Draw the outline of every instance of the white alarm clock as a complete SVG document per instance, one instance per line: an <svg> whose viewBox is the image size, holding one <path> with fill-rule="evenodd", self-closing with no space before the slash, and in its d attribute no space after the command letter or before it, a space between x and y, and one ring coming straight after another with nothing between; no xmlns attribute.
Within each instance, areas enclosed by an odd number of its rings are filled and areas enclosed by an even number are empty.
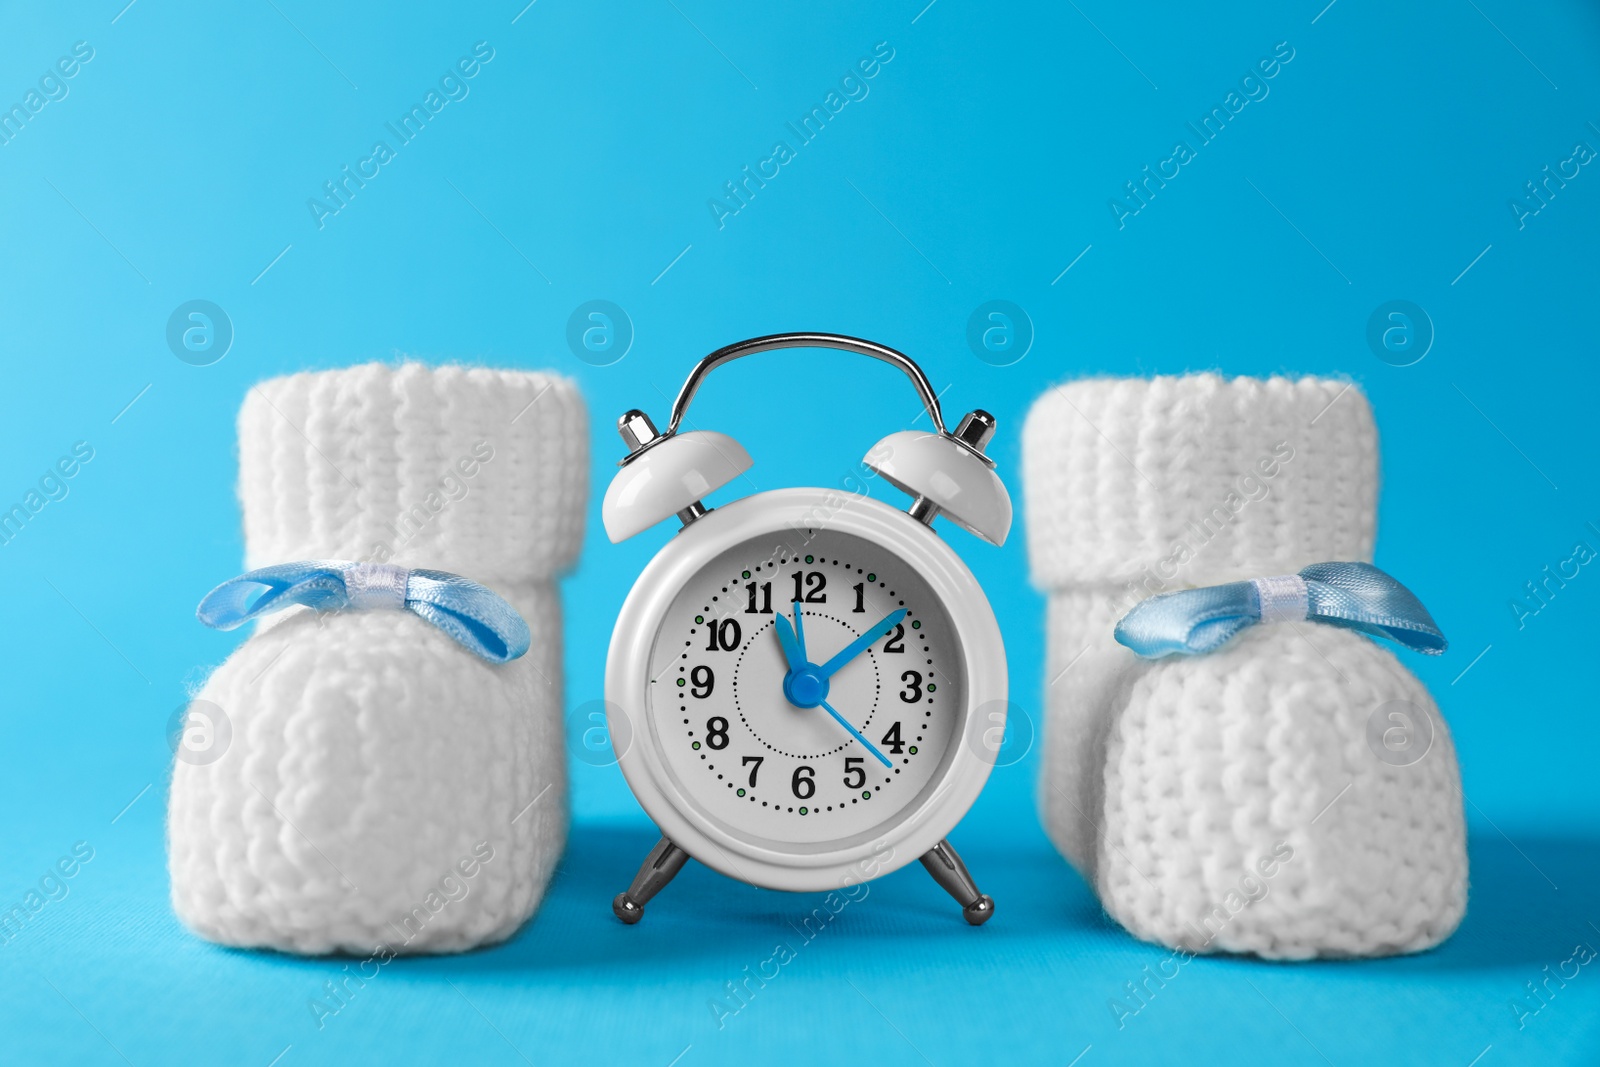
<svg viewBox="0 0 1600 1067"><path fill-rule="evenodd" d="M662 433L641 410L618 419L628 451L605 496L602 519L611 542L619 542L675 515L684 526L643 571L621 608L608 653L606 692L609 733L628 784L664 836L612 910L626 924L639 921L645 905L692 857L728 876L768 888L799 891L836 888L876 878L918 857L976 926L994 911L945 837L976 800L995 761L1006 707L1008 669L996 620L980 585L930 525L941 514L994 545L1004 543L1013 514L1008 494L983 451L995 429L993 416L974 410L950 433L928 379L909 357L873 342L831 334L782 334L740 342L706 356L687 378ZM798 488L761 492L711 510L701 500L751 467L747 451L724 433L679 430L691 401L709 371L748 354L793 347L831 347L888 361L912 379L934 431L901 431L884 438L866 455L864 466L913 497L907 512L839 489Z"/></svg>

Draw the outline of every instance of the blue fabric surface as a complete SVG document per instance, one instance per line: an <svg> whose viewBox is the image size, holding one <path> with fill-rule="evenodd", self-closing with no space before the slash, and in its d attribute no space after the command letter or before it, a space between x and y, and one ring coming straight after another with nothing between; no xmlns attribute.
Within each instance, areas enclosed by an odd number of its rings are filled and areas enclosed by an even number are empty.
<svg viewBox="0 0 1600 1067"><path fill-rule="evenodd" d="M426 1062L715 1064L1242 1063L1592 1064L1600 1060L1600 974L1553 979L1581 941L1600 947L1600 797L1594 778L1600 467L1593 462L1599 175L1574 144L1600 148L1600 12L1581 0L1193 5L894 3L754 6L718 0L425 4L96 0L82 5L13 5L0 16L0 108L38 96L21 131L0 139L0 506L28 512L0 537L0 900L20 903L63 858L74 872L0 955L0 1062L85 1064ZM170 716L241 638L196 625L194 603L241 562L234 419L250 385L268 376L409 354L569 373L592 404L592 499L583 562L565 584L567 708L600 699L609 631L631 582L670 533L664 526L612 547L599 527L599 500L621 451L610 423L629 407L663 417L693 359L741 337L813 328L879 339L919 359L952 416L981 405L1000 421L991 451L1022 515L1019 426L1034 396L1073 375L1184 373L1349 375L1371 398L1383 437L1378 564L1413 590L1453 641L1445 657L1405 657L1438 698L1463 766L1474 880L1465 926L1438 951L1405 960L1310 965L1194 960L1119 1029L1111 1003L1167 955L1106 924L1088 891L1043 839L1031 799L1044 694L1043 599L1029 587L1022 523L1002 550L944 528L995 603L1031 754L1002 769L953 839L999 910L975 931L917 866L876 883L719 1029L709 1003L792 933L817 900L756 891L691 867L631 930L608 913L653 838L617 771L573 760L573 844L541 915L507 946L454 958L394 962L319 1031L308 1003L343 964L217 949L183 933L168 908L162 827ZM795 484L848 489L875 439L918 424L915 400L894 370L840 354L753 357L719 374L695 401L694 423L736 436L756 466L708 502ZM327 193L413 105L437 88L442 108L361 186ZM819 135L790 131L833 93L840 104ZM481 41L494 52L466 82L444 78ZM1222 133L1201 138L1190 126L1236 106ZM754 182L782 138L794 156Z"/></svg>
<svg viewBox="0 0 1600 1067"><path fill-rule="evenodd" d="M917 864L872 884L869 895L828 919L823 894L787 894L748 888L693 864L653 902L641 925L626 928L610 915L609 902L656 838L647 824L581 823L539 917L504 946L453 957L394 960L331 1016L312 1007L358 960L311 960L213 947L184 933L165 904L159 785L120 818L90 834L96 854L30 928L0 952L8 985L0 1011L5 1062L137 1063L338 1064L352 1062L596 1063L691 1064L867 1062L897 1064L1064 1063L1234 1062L1301 1064L1398 1062L1462 1067L1489 1048L1480 1063L1590 1063L1600 1042L1600 982L1591 963L1564 985L1552 981L1540 1010L1524 983L1539 985L1573 955L1574 941L1600 942L1587 923L1600 890L1600 853L1592 839L1524 836L1514 843L1490 830L1472 836L1473 902L1462 930L1440 949L1410 958L1347 963L1271 964L1239 958L1197 958L1178 967L1164 948L1135 941L1105 918L1088 890L1026 822L1005 834L994 803L954 838L998 909L989 925L973 929ZM31 844L40 868L72 842L65 826Z"/></svg>

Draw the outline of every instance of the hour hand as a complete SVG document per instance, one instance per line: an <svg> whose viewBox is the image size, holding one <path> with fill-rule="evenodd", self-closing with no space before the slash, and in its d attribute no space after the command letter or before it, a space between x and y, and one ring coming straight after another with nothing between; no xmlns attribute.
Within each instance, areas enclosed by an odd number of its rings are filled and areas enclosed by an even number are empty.
<svg viewBox="0 0 1600 1067"><path fill-rule="evenodd" d="M781 614L776 614L774 628L790 671L802 670L806 665L805 655L798 641L794 630L787 617Z"/></svg>

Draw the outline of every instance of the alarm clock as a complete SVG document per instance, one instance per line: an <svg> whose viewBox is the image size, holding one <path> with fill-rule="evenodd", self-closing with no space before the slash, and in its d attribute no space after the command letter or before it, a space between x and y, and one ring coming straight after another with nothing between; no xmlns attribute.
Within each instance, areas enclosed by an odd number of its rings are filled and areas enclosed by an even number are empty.
<svg viewBox="0 0 1600 1067"><path fill-rule="evenodd" d="M792 333L751 339L719 349L698 362L679 392L663 432L639 409L622 414L617 426L628 451L603 500L603 526L614 544L675 516L683 526L645 568L621 607L610 644L605 683L608 731L628 785L662 834L628 889L613 900L613 914L629 925L691 857L728 876L762 887L795 891L839 888L876 878L918 858L977 926L994 913L946 836L976 800L995 761L1006 709L1007 666L997 622L979 583L932 526L941 515L991 544L1004 544L1012 518L1011 499L984 450L996 428L993 416L975 409L949 431L927 377L909 357L874 342L834 334ZM681 429L690 404L709 372L746 355L798 347L831 348L875 358L902 370L915 388L934 429L892 432L868 452L862 466L911 497L903 511L860 494L817 488L766 490L711 509L702 500L746 472L753 461L737 440L715 431Z"/></svg>

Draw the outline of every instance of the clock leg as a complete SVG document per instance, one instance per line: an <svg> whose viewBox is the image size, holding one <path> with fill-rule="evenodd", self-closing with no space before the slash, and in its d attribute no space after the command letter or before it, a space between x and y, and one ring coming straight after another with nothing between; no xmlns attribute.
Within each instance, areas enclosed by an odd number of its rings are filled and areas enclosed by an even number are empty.
<svg viewBox="0 0 1600 1067"><path fill-rule="evenodd" d="M644 905L678 874L689 858L688 853L663 837L652 849L626 892L616 895L611 908L618 919L629 925L638 923L642 917Z"/></svg>
<svg viewBox="0 0 1600 1067"><path fill-rule="evenodd" d="M987 894L981 894L962 860L947 840L942 840L921 857L921 862L933 877L957 902L962 904L964 917L972 925L981 925L993 916L994 902Z"/></svg>

